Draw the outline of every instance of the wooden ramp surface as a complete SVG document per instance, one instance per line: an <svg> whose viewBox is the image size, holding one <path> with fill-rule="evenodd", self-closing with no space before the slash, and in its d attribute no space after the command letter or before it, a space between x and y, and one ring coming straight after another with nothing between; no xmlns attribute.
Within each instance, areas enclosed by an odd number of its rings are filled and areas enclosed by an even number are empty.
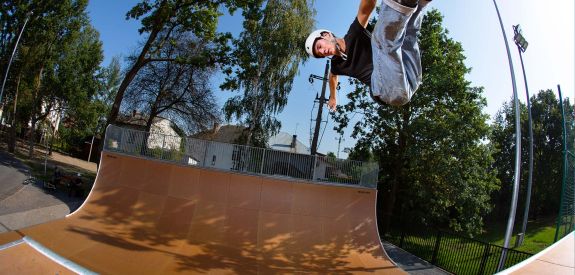
<svg viewBox="0 0 575 275"><path fill-rule="evenodd" d="M575 244L574 232L571 232L570 234L546 249L524 261L498 274L525 274L542 275L546 274L553 275L571 275L575 274Z"/></svg>
<svg viewBox="0 0 575 275"><path fill-rule="evenodd" d="M387 257L378 236L375 215L376 190L360 188L323 185L269 177L252 176L146 160L107 152L102 155L100 169L93 189L82 208L64 219L0 235L0 274L16 274L23 270L32 270L36 273L53 274L64 264L56 259L44 259L25 243L8 247L2 245L25 236L66 260L93 272L105 274L159 274L182 273L239 274L360 274L365 273L406 274ZM62 269L59 274L67 274L69 270Z"/></svg>

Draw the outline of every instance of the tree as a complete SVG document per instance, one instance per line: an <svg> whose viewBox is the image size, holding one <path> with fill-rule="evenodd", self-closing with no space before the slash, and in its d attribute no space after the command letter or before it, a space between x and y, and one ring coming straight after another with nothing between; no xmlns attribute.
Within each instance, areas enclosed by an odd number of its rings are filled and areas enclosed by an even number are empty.
<svg viewBox="0 0 575 275"><path fill-rule="evenodd" d="M24 26L24 23L27 17L27 13L30 9L31 1L5 1L0 7L0 75L4 76L13 50L16 43L16 38ZM17 58L22 54L18 50L12 65L12 74L9 73L3 96L0 103L0 107L2 110L2 114L0 117L1 122L10 123L8 149L10 152L14 152L15 146L17 118L16 112L18 99L18 90L20 89L22 80L22 74L17 72L22 72L22 67Z"/></svg>
<svg viewBox="0 0 575 275"><path fill-rule="evenodd" d="M122 75L119 57L114 57L106 68L101 69L98 75L101 86L97 94L94 96L93 101L97 105L99 115L98 122L96 129L97 134L103 133L105 129L106 118L110 111L118 90L120 84L122 80Z"/></svg>
<svg viewBox="0 0 575 275"><path fill-rule="evenodd" d="M563 133L561 113L559 100L551 90L545 90L531 97L533 131L534 145L532 191L529 215L533 218L544 216L544 217L556 215L561 191L563 168ZM501 189L493 195L492 200L496 207L492 218L499 219L505 219L508 214L513 185L515 166L515 114L510 102L505 103L497 113L490 139L495 149L494 156L497 175L501 183ZM524 201L528 177L529 146L528 116L525 104L520 103L521 115L521 131L522 137L520 187L520 193L518 207L518 213L522 213L524 206ZM573 147L573 117L568 114L573 114L573 107L566 98L564 102L566 117L568 149Z"/></svg>
<svg viewBox="0 0 575 275"><path fill-rule="evenodd" d="M150 131L154 118L160 116L167 118L188 133L206 129L215 122L219 121L220 114L213 93L210 88L210 78L215 68L211 67L198 66L184 62L155 62L144 66L127 91L127 110L140 110L147 115L146 132ZM187 56L191 58L201 53L207 48L215 47L208 42L196 39L189 33L180 33L162 48L162 55L173 58Z"/></svg>
<svg viewBox="0 0 575 275"><path fill-rule="evenodd" d="M18 55L14 63L15 69L9 84L12 99L19 112L12 117L19 118L18 124L23 125L31 124L29 131L30 158L32 155L36 126L52 112L61 112L65 106L82 105L82 99L86 100L94 92L97 82L94 78L94 73L97 69L102 58L101 44L96 31L90 27L86 12L87 0L67 0L65 1L9 1L5 3L3 16L7 16L5 22L16 21L22 21L22 16L26 17L29 11L34 11L34 15L30 17L27 29L22 38ZM15 31L19 28L7 27L3 31L2 37L13 37L15 35L3 33ZM5 42L10 44L15 42Z"/></svg>
<svg viewBox="0 0 575 275"><path fill-rule="evenodd" d="M67 140L70 145L75 144L74 148L78 149L82 147L87 136L93 136L95 128L98 123L102 110L97 102L93 100L100 90L101 83L98 77L101 62L103 58L102 46L97 31L87 24L78 32L76 37L63 47L57 60L50 80L45 81L46 88L52 91L53 100L58 103L52 110L63 115L64 129L68 131ZM59 135L54 130L57 125L53 125L51 131L55 136Z"/></svg>
<svg viewBox="0 0 575 275"><path fill-rule="evenodd" d="M244 20L243 24L244 30L234 42L234 49L231 61L223 70L227 75L225 83L221 85L222 89L234 91L242 91L241 95L234 96L225 103L224 112L227 120L235 119L248 126L247 136L242 137L244 142L249 145L264 146L271 135L278 132L282 124L273 116L282 111L288 100L294 77L298 72L299 64L307 58L306 54L302 46L306 35L310 33L313 25L313 13L311 8L305 0L257 0L255 4L243 10ZM265 3L264 7L260 6Z"/></svg>
<svg viewBox="0 0 575 275"><path fill-rule="evenodd" d="M33 1L17 1L5 0L0 6L0 58L1 64L0 72L4 75L6 67L13 49L16 42L16 38L23 26L23 24L27 16L27 12L30 10L31 2Z"/></svg>
<svg viewBox="0 0 575 275"><path fill-rule="evenodd" d="M436 10L432 10L424 16L420 37L420 48L422 52L423 82L409 104L399 107L376 104L368 95L368 87L352 79L356 89L348 94L349 103L339 106L334 118L339 125L336 129L341 132L350 122L349 114L354 112L363 114L363 119L353 125L352 136L358 140L354 152L372 152L380 164L378 212L383 233L389 230L391 223L418 224L446 227L471 234L480 232L482 225L482 217L490 210L489 195L496 187L495 173L489 169L492 162L490 147L484 143L490 130L486 122L488 116L481 111L486 104L481 88L471 87L464 75L470 71L463 62L465 58L461 45L447 37L448 32L442 26L442 15Z"/></svg>
<svg viewBox="0 0 575 275"><path fill-rule="evenodd" d="M208 40L212 39L224 45L227 37L223 35L216 35L217 18L222 14L217 10L222 4L232 13L236 8L244 6L251 1L244 0L144 0L132 8L126 15L126 19L141 20L142 26L139 30L140 34L147 33L147 38L138 55L134 60L124 76L117 93L114 102L107 120L107 124L113 123L117 118L124 95L129 85L143 67L152 62L173 62L177 59L161 56L161 50L170 40L175 31L192 33L199 38ZM220 55L206 52L189 60L184 61L198 65L202 65L214 63Z"/></svg>

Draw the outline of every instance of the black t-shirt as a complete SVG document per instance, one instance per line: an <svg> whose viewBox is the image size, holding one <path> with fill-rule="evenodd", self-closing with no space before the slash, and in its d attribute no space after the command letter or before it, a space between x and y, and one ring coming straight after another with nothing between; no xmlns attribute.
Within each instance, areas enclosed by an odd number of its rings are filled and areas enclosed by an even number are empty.
<svg viewBox="0 0 575 275"><path fill-rule="evenodd" d="M331 63L331 73L335 75L345 75L353 77L368 85L371 85L371 75L373 70L373 66L371 42L371 33L368 31L359 23L357 18L355 18L344 38L346 48L347 60L343 60L340 56L333 56Z"/></svg>

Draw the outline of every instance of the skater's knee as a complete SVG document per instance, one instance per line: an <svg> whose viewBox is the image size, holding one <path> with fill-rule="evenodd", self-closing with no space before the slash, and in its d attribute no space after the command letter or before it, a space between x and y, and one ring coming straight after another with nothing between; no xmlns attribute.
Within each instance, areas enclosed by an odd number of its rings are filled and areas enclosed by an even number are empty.
<svg viewBox="0 0 575 275"><path fill-rule="evenodd" d="M388 104L394 106L402 106L406 104L410 101L410 98L406 96L398 96L389 100Z"/></svg>
<svg viewBox="0 0 575 275"><path fill-rule="evenodd" d="M400 89L396 89L391 92L384 93L383 96L384 101L388 104L394 106L402 106L410 102L413 92L410 91L405 89L399 90Z"/></svg>

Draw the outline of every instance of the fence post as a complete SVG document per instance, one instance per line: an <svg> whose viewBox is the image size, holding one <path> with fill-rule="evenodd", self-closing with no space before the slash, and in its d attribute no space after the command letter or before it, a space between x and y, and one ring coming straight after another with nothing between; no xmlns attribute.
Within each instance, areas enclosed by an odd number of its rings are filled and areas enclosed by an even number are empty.
<svg viewBox="0 0 575 275"><path fill-rule="evenodd" d="M126 131L122 129L121 133L121 137L119 141L118 142L118 150L119 150L124 153L128 153L125 151L127 151L125 143L128 143L124 141L126 141L127 137L126 138L127 131Z"/></svg>
<svg viewBox="0 0 575 275"><path fill-rule="evenodd" d="M312 179L310 180L315 181L316 181L315 177L315 173L317 165L317 155L314 155L314 162L312 172Z"/></svg>
<svg viewBox="0 0 575 275"><path fill-rule="evenodd" d="M482 259L480 266L480 269L478 274L484 274L487 263L488 257L489 259L490 249L491 245L487 243L486 242L485 246Z"/></svg>
<svg viewBox="0 0 575 275"><path fill-rule="evenodd" d="M163 139L162 146L160 152L160 159L163 159L163 154L165 143L166 135L163 135Z"/></svg>
<svg viewBox="0 0 575 275"><path fill-rule="evenodd" d="M262 157L261 165L260 174L263 174L263 170L265 161L265 154L267 150L265 149L261 149L263 150Z"/></svg>
<svg viewBox="0 0 575 275"><path fill-rule="evenodd" d="M441 239L441 232L442 231L438 230L433 252L431 262L431 264L436 265L438 253L439 251Z"/></svg>
<svg viewBox="0 0 575 275"><path fill-rule="evenodd" d="M405 236L405 230L402 230L400 240L399 247L402 248L403 248Z"/></svg>
<svg viewBox="0 0 575 275"><path fill-rule="evenodd" d="M204 152L203 167L207 167L206 160L207 155L209 147L210 147L210 143L211 143L210 141L206 141L205 143Z"/></svg>

